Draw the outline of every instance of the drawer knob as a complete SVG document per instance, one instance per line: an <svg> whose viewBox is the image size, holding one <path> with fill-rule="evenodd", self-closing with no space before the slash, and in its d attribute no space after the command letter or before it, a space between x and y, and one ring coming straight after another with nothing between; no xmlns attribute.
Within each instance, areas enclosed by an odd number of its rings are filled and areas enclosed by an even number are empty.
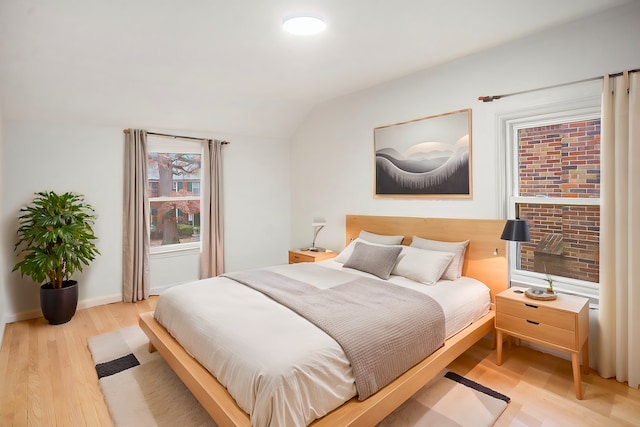
<svg viewBox="0 0 640 427"><path fill-rule="evenodd" d="M525 306L532 308L533 308L537 309L538 307L538 306L531 304L525 303Z"/></svg>
<svg viewBox="0 0 640 427"><path fill-rule="evenodd" d="M539 325L539 322L528 320L527 321L528 323L536 325Z"/></svg>

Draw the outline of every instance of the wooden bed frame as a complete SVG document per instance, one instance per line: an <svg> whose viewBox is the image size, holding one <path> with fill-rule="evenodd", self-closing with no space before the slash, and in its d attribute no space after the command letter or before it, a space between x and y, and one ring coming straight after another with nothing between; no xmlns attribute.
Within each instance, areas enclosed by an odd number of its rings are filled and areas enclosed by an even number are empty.
<svg viewBox="0 0 640 427"><path fill-rule="evenodd" d="M499 239L505 220L481 220L364 216L347 215L346 220L346 243L356 238L361 230L381 234L406 236L402 244L409 244L413 235L435 240L448 241L470 240L465 256L463 274L483 281L491 290L492 303L496 293L507 288L506 243ZM442 347L372 396L362 402L354 398L310 425L316 427L351 426L374 426L407 400L461 354L479 340L494 331L494 313L493 309L486 315L446 341ZM150 351L158 350L163 357L220 427L237 426L250 427L249 417L236 403L226 389L208 371L186 352L170 334L153 318L153 312L140 315L139 325L149 338Z"/></svg>

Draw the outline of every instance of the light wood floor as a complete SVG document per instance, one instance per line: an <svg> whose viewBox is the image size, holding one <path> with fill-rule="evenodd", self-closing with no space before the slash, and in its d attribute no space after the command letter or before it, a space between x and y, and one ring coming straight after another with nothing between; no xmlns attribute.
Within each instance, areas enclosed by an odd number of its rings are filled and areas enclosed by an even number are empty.
<svg viewBox="0 0 640 427"><path fill-rule="evenodd" d="M117 303L78 311L72 321L64 325L50 326L42 318L7 325L0 353L0 426L112 426L111 421L99 387L87 344L88 337L138 323L137 314L154 309L156 298L137 304ZM594 372L583 377L584 400L579 401L575 399L570 362L520 346L505 350L503 366L495 366L495 351L491 349L490 340L486 339L472 347L448 368L511 397L512 401L495 426L640 426L640 392L613 380L602 379Z"/></svg>

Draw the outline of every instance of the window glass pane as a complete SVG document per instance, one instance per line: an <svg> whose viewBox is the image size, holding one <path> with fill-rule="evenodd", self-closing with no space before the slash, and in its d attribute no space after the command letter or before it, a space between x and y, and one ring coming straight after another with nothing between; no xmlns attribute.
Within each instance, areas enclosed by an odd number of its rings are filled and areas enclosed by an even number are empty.
<svg viewBox="0 0 640 427"><path fill-rule="evenodd" d="M176 244L200 241L200 201L188 200L177 200L173 201L151 201L151 247L171 244Z"/></svg>
<svg viewBox="0 0 640 427"><path fill-rule="evenodd" d="M149 193L151 197L175 197L196 196L200 195L188 191L189 183L197 182L199 186L201 171L201 154L177 153L164 153L150 152L148 158L148 177Z"/></svg>
<svg viewBox="0 0 640 427"><path fill-rule="evenodd" d="M517 260L518 264L517 268L522 270L571 278L595 283L599 283L599 235L600 225L599 206L578 206L538 204L518 204L521 219L526 219L529 224L531 238L529 242L520 242Z"/></svg>
<svg viewBox="0 0 640 427"><path fill-rule="evenodd" d="M594 119L518 130L519 196L532 196L596 198L600 197L600 119Z"/></svg>
<svg viewBox="0 0 640 427"><path fill-rule="evenodd" d="M150 187L149 197L157 197L159 196L159 192L158 181L149 181L149 189Z"/></svg>
<svg viewBox="0 0 640 427"><path fill-rule="evenodd" d="M148 159L148 176L150 201L151 227L151 247L180 244L200 241L200 207L199 192L192 192L194 188L200 189L201 154L162 152L150 152ZM152 198L165 198L161 201ZM189 200L196 196L197 200Z"/></svg>

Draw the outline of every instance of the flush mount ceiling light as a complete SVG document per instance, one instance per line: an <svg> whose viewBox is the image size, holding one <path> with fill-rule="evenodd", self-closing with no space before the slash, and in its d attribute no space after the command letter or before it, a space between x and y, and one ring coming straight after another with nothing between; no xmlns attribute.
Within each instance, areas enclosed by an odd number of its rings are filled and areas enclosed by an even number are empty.
<svg viewBox="0 0 640 427"><path fill-rule="evenodd" d="M291 34L300 35L310 35L318 33L324 30L326 26L324 19L318 16L310 14L296 14L285 17L283 21L283 29Z"/></svg>

